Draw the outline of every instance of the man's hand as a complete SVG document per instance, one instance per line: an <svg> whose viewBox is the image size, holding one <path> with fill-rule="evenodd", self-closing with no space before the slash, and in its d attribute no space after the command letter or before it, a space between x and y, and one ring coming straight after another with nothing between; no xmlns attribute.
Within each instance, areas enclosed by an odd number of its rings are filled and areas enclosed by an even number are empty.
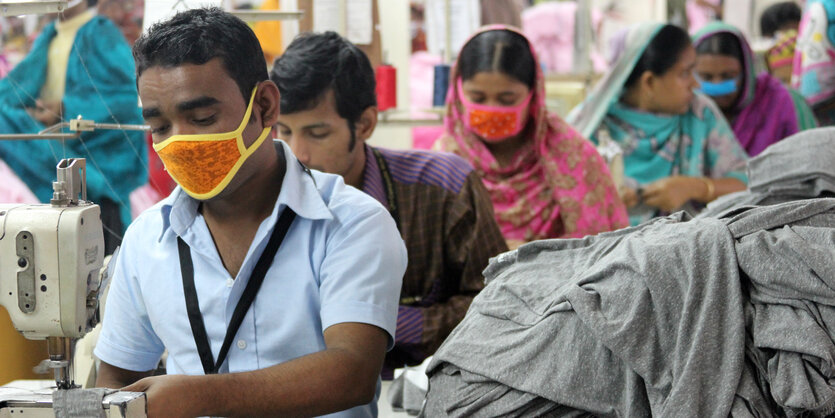
<svg viewBox="0 0 835 418"><path fill-rule="evenodd" d="M46 102L41 100L37 100L34 108L27 108L27 112L36 120L46 126L50 126L61 122L63 111L63 104L60 102Z"/></svg>
<svg viewBox="0 0 835 418"><path fill-rule="evenodd" d="M644 189L643 196L643 202L648 205L669 212L679 209L690 200L699 198L704 194L706 187L703 181L698 178L682 176L673 176L655 182L649 185Z"/></svg>
<svg viewBox="0 0 835 418"><path fill-rule="evenodd" d="M243 416L317 416L344 410L369 403L373 398L386 350L389 335L383 330L370 324L349 322L332 325L323 332L327 349L266 368L247 372L206 375L172 375L147 377L120 389L124 391L145 392L147 399L148 417ZM113 381L107 375L99 383ZM124 370L109 366L110 370Z"/></svg>
<svg viewBox="0 0 835 418"><path fill-rule="evenodd" d="M122 391L137 392L144 392L146 396L148 417L152 418L157 417L194 417L200 415L195 405L200 402L200 393L199 380L202 376L168 375L144 378L132 384L121 389Z"/></svg>

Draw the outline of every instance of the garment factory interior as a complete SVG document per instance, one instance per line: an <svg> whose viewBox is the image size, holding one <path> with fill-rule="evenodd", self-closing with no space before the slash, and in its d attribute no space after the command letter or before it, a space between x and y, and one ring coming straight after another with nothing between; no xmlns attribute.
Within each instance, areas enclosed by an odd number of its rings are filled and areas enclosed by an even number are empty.
<svg viewBox="0 0 835 418"><path fill-rule="evenodd" d="M815 417L835 414L835 0L0 0L0 417L112 417L285 416L382 417L634 417L654 416Z"/></svg>

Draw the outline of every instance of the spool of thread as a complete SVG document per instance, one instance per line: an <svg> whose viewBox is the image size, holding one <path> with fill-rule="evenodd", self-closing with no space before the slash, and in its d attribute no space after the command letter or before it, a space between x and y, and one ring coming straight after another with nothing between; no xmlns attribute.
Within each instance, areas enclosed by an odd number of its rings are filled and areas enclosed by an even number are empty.
<svg viewBox="0 0 835 418"><path fill-rule="evenodd" d="M397 97L396 68L388 64L384 64L376 68L376 89L378 110L381 111L397 107Z"/></svg>
<svg viewBox="0 0 835 418"><path fill-rule="evenodd" d="M445 64L439 64L434 67L433 99L433 107L443 107L445 103L447 92L449 86L450 66Z"/></svg>

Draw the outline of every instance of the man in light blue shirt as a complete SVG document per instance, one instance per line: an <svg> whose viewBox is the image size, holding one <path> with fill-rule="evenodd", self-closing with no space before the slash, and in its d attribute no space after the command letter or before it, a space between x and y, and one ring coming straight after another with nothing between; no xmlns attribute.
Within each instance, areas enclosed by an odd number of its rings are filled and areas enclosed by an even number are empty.
<svg viewBox="0 0 835 418"><path fill-rule="evenodd" d="M392 348L402 276L406 266L406 251L392 218L379 202L344 184L339 176L310 171L301 165L285 144L267 139L278 114L279 92L268 78L262 52L252 31L241 21L217 8L190 10L152 28L134 47L143 113L152 130L155 147L170 174L180 185L167 199L141 215L128 229L118 258L95 356L102 360L97 385L147 393L149 416L255 416L300 415L375 416L379 387L378 377L386 350ZM168 350L167 376L148 377L164 351Z"/></svg>

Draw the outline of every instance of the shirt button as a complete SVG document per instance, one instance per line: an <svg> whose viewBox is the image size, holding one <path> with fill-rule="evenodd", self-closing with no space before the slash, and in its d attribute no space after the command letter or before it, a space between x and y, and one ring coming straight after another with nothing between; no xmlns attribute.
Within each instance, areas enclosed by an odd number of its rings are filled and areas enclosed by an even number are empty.
<svg viewBox="0 0 835 418"><path fill-rule="evenodd" d="M245 349L247 344L246 343L244 340L238 340L237 343L237 347L242 350L244 350Z"/></svg>
<svg viewBox="0 0 835 418"><path fill-rule="evenodd" d="M230 278L228 278L226 282L226 286L230 288L233 287L234 283L234 279Z"/></svg>

